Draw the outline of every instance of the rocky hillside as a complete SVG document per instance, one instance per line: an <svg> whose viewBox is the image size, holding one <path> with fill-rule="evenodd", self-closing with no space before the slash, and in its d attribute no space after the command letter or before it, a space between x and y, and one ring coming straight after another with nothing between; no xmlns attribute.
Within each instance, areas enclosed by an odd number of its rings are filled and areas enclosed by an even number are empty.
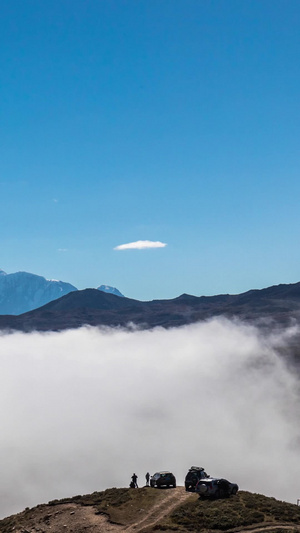
<svg viewBox="0 0 300 533"><path fill-rule="evenodd" d="M175 489L161 490L144 487L139 489L109 489L89 495L57 500L29 509L0 521L0 529L1 533L103 533L139 532L150 533L155 531L193 533L203 532L207 533L223 531L233 533L291 533L300 531L300 507L258 494L241 491L235 496L229 498L208 501L200 500L196 494L187 493L182 486Z"/></svg>

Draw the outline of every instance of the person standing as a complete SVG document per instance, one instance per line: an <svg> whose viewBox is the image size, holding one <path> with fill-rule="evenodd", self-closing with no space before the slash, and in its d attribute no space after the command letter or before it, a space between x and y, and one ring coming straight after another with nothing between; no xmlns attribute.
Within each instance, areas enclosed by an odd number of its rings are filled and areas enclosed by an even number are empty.
<svg viewBox="0 0 300 533"><path fill-rule="evenodd" d="M146 486L149 486L150 475L148 471L145 476L146 480Z"/></svg>
<svg viewBox="0 0 300 533"><path fill-rule="evenodd" d="M134 488L138 488L138 486L137 481L138 477L134 472L132 476L131 480L132 478L132 483L134 484Z"/></svg>

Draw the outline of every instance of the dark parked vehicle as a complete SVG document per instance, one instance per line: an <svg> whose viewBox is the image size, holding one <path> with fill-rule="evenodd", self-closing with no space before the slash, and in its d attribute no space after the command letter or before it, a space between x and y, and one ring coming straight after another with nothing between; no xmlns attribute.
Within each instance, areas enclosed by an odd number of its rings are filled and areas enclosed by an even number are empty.
<svg viewBox="0 0 300 533"><path fill-rule="evenodd" d="M199 480L196 486L195 491L202 498L224 498L228 497L237 493L239 488L237 484L229 482L229 481L223 478L205 478L200 480Z"/></svg>
<svg viewBox="0 0 300 533"><path fill-rule="evenodd" d="M176 479L174 475L171 472L167 471L161 471L163 472L158 472L151 476L150 482L150 486L159 488L162 487L169 487L171 486L175 488L176 486Z"/></svg>
<svg viewBox="0 0 300 533"><path fill-rule="evenodd" d="M185 487L186 491L189 491L194 492L197 484L199 480L203 478L207 478L208 476L202 467L192 466L186 475L185 480Z"/></svg>

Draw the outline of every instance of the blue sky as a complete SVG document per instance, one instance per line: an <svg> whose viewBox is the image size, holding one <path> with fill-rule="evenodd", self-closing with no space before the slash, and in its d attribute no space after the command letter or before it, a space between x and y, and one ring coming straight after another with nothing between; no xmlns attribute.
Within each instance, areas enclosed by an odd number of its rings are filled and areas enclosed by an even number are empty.
<svg viewBox="0 0 300 533"><path fill-rule="evenodd" d="M95 287L103 283L115 286L127 296L143 300L175 297L184 292L197 295L241 292L280 283L292 283L300 280L299 211L300 184L299 173L300 4L298 0L83 0L61 1L16 0L1 4L0 37L1 46L0 91L0 174L1 250L0 268L9 273L22 270L73 283L78 288ZM121 245L147 240L167 245L148 249L115 249Z"/></svg>

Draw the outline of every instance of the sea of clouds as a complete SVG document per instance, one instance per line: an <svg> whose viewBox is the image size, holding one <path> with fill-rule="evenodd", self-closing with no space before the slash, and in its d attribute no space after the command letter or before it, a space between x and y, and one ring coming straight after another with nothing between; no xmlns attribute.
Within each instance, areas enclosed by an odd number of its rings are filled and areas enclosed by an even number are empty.
<svg viewBox="0 0 300 533"><path fill-rule="evenodd" d="M146 471L171 470L176 475L178 484L183 484L187 469L193 465L203 466L209 474L224 477L239 484L240 489L261 493L294 503L300 498L299 423L300 376L278 354L298 331L296 327L287 328L284 332L262 333L255 327L222 319L213 319L204 323L167 330L159 328L149 331L84 328L57 333L5 334L0 336L0 410L1 424L0 447L0 518L52 499L88 493L112 487L128 487L132 473L136 472L140 486L144 485Z"/></svg>

